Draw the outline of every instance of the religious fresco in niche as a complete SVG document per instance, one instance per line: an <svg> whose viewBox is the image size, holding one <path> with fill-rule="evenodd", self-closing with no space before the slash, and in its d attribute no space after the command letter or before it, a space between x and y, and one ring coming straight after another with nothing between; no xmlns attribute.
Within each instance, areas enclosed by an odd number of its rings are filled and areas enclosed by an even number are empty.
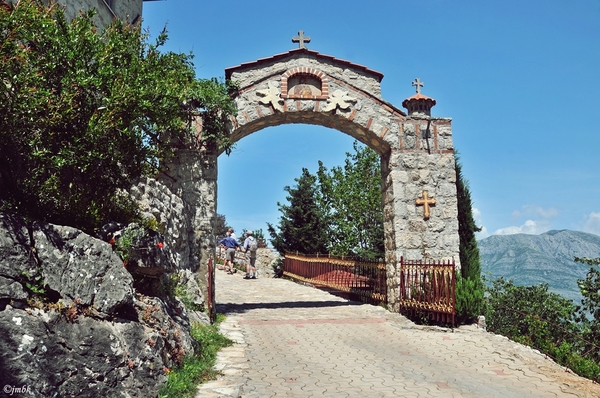
<svg viewBox="0 0 600 398"><path fill-rule="evenodd" d="M321 96L322 92L322 84L321 80L312 75L302 74L296 74L298 75L291 76L288 80L288 98L296 98L303 99L301 98L311 99L315 97Z"/></svg>

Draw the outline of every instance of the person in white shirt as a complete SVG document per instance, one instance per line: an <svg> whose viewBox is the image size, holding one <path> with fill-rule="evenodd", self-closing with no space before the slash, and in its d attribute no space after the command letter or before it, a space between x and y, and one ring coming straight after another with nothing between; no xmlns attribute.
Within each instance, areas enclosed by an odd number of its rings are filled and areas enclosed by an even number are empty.
<svg viewBox="0 0 600 398"><path fill-rule="evenodd" d="M246 274L245 279L257 279L257 270L255 266L258 243L256 239L253 235L253 231L249 230L246 233L247 237L244 242L243 249L244 247L246 254L249 250L250 252L249 262L246 267Z"/></svg>

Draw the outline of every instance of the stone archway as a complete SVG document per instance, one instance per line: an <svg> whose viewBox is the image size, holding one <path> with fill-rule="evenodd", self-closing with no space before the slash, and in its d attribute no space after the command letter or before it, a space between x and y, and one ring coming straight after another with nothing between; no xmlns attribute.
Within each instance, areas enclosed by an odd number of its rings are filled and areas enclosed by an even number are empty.
<svg viewBox="0 0 600 398"><path fill-rule="evenodd" d="M386 259L388 278L388 301L392 309L397 310L398 285L397 266L401 256L407 259L455 260L460 268L455 163L450 119L430 117L430 110L436 101L420 93L421 82L417 79L413 84L417 87L417 94L403 102L409 114L382 99L380 85L383 75L371 69L300 47L291 51L226 69L226 78L239 82L240 90L235 99L238 109L237 117L231 119L230 136L233 143L266 127L292 123L311 124L332 128L349 135L372 148L381 156ZM180 150L177 164L170 167L172 179L164 181L182 197L192 215L189 227L190 263L198 265L201 277L205 282L206 265L215 248L212 226L216 217L216 154L203 153L192 150Z"/></svg>

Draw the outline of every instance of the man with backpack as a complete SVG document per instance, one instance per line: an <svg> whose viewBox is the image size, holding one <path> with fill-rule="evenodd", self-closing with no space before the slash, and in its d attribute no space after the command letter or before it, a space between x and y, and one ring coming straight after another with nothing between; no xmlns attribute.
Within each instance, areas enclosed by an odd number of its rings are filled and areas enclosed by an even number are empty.
<svg viewBox="0 0 600 398"><path fill-rule="evenodd" d="M256 256L258 245L258 241L253 235L253 231L250 230L246 232L247 237L244 242L243 249L244 247L246 254L249 250L250 252L249 262L246 267L246 272L245 279L257 279L257 270L255 266L256 260Z"/></svg>

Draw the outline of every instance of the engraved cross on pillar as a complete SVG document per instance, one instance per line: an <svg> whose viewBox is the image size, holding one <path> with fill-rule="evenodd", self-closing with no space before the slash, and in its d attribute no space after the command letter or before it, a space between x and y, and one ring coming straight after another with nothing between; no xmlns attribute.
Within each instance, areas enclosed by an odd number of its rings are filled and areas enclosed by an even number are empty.
<svg viewBox="0 0 600 398"><path fill-rule="evenodd" d="M436 202L434 198L429 198L427 190L424 190L421 198L416 199L416 205L423 205L424 207L424 219L429 219L430 217L430 207L431 205L435 205Z"/></svg>
<svg viewBox="0 0 600 398"><path fill-rule="evenodd" d="M421 90L421 86L422 88L424 85L424 83L420 81L419 77L418 79L417 77L413 83L412 81L412 86L416 86L416 93L419 94Z"/></svg>
<svg viewBox="0 0 600 398"><path fill-rule="evenodd" d="M307 48L304 43L309 43L311 40L311 38L307 36L304 36L304 32L305 31L301 30L298 32L298 36L294 36L292 39L293 44L294 43L299 43L299 48Z"/></svg>

